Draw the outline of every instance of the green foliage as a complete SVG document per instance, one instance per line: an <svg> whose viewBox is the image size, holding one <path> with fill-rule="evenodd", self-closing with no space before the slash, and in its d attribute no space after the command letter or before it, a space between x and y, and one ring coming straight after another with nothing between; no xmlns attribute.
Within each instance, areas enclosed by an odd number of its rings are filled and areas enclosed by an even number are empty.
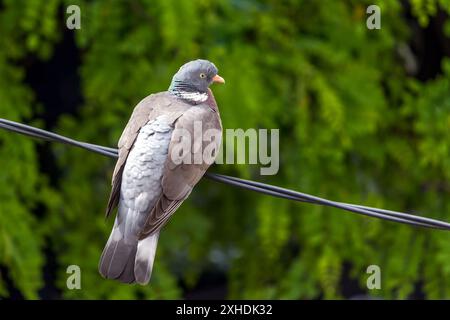
<svg viewBox="0 0 450 320"><path fill-rule="evenodd" d="M38 101L24 81L26 64L21 63L26 56L49 59L65 28L65 6L76 3L81 7L81 30L73 31L82 61L79 71L84 101L75 115L62 115L56 129L61 134L104 145L115 145L134 105L149 93L166 90L174 72L186 61L200 56L214 61L227 81L226 86L213 88L221 111L224 128L280 128L281 167L277 176L259 177L253 167L244 165L220 165L210 170L255 179L342 201L423 213L431 217L450 220L450 60L442 61L444 73L433 80L422 84L407 74L401 59L396 53L397 46L412 37L399 1L379 1L382 8L382 30L367 30L365 8L371 1L295 0L238 1L142 0L122 1L4 0L0 18L0 85L1 117L28 122L32 117L39 118ZM229 298L343 298L341 279L350 276L366 291L367 265L378 264L382 271L382 290L367 293L389 298L407 298L419 283L428 298L448 298L450 294L450 272L449 235L443 232L424 230L356 216L336 210L271 198L203 180L162 232L151 286L144 287L124 285L102 279L97 270L98 260L112 225L103 215L109 190L114 161L79 149L56 145L51 146L61 173L56 186L49 186L47 176L39 168L35 141L0 131L0 264L25 298L36 298L43 283L44 248L50 248L56 257L58 268L56 284L65 298L181 298L180 278L188 288L195 286L202 271L224 267L212 258L217 251L226 255ZM450 13L450 2L442 0L410 0L413 12L423 26L441 8ZM80 265L82 272L82 290L66 290L66 267L72 264ZM0 273L0 296L8 296L4 279ZM38 205L45 209L42 216L32 214Z"/></svg>
<svg viewBox="0 0 450 320"><path fill-rule="evenodd" d="M429 17L436 14L439 7L443 8L448 11L450 11L450 0L411 0L412 10L414 15L418 17L419 22L422 26L426 26L429 21Z"/></svg>

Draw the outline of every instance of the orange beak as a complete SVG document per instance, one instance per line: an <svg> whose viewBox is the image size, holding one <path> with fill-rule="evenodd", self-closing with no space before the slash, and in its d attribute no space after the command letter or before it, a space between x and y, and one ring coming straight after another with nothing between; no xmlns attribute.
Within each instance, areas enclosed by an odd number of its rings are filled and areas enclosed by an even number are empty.
<svg viewBox="0 0 450 320"><path fill-rule="evenodd" d="M224 84L225 82L225 81L221 76L217 75L215 75L212 79L214 83L219 83Z"/></svg>

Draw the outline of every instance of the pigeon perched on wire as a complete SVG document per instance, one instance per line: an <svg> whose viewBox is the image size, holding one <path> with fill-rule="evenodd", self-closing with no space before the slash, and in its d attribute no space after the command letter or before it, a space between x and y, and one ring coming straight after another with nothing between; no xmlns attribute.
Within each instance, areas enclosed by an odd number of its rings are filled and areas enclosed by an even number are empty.
<svg viewBox="0 0 450 320"><path fill-rule="evenodd" d="M168 91L152 94L143 99L135 108L127 125L118 141L119 155L112 178L112 188L106 211L108 217L117 206L118 210L113 229L100 259L99 271L105 278L118 280L125 283L147 284L151 276L160 230L186 198L214 160L220 146L222 129L219 111L213 95L209 87L213 83L225 83L224 79L218 75L218 70L214 64L206 60L195 60L184 64L174 76ZM204 136L208 130L216 133Z"/></svg>

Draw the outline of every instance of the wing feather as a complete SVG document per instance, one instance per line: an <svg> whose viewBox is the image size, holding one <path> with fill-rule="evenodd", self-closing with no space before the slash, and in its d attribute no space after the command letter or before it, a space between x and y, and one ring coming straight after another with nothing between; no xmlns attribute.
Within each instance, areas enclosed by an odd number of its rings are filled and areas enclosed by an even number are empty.
<svg viewBox="0 0 450 320"><path fill-rule="evenodd" d="M162 194L158 201L152 210L148 217L140 238L144 238L153 233L161 228L189 195L194 187L202 177L210 165L201 156L202 162L197 164L193 163L175 163L170 155L178 142L172 138L169 147L168 157L166 161L162 181ZM186 130L190 133L191 141L190 159L196 159L196 153L201 153L212 143L214 144L213 148L218 152L221 141L221 135L210 141L204 140L202 135L199 137L194 135L194 125L195 121L201 121L203 132L208 129L214 129L221 133L222 129L220 117L217 111L205 106L190 107L175 123L175 130ZM203 148L195 148L200 144Z"/></svg>
<svg viewBox="0 0 450 320"><path fill-rule="evenodd" d="M136 139L140 129L152 118L153 111L161 107L167 107L171 104L171 100L164 97L164 93L150 95L140 101L134 109L132 114L119 140L118 144L119 154L113 174L112 179L112 187L106 210L106 216L107 218L118 204L120 196L120 191L122 178L122 174L127 157Z"/></svg>

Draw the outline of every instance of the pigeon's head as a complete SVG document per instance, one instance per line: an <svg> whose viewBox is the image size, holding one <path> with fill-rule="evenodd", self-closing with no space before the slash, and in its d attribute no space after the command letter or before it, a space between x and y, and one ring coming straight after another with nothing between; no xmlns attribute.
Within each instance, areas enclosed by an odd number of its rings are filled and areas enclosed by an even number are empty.
<svg viewBox="0 0 450 320"><path fill-rule="evenodd" d="M211 62L206 60L198 59L189 62L183 65L173 77L169 90L174 91L195 92L206 93L208 88L213 82L220 83L225 83L224 79L218 75L218 68Z"/></svg>

